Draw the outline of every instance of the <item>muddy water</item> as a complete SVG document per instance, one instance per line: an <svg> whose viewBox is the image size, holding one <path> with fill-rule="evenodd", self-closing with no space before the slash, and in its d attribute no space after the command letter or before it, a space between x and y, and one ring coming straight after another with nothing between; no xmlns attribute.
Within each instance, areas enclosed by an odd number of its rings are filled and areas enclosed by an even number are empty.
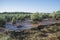
<svg viewBox="0 0 60 40"><path fill-rule="evenodd" d="M57 23L60 23L60 20L54 20L50 19L48 20L44 20L40 23L46 25Z"/></svg>
<svg viewBox="0 0 60 40"><path fill-rule="evenodd" d="M6 22L6 26L5 24L7 30L15 30L15 31L19 30L23 30L27 29L32 28L31 22L32 21L28 20L21 23L19 22L15 22L17 23L13 25L12 24L11 22ZM18 28L17 29L17 25L22 25L22 27Z"/></svg>
<svg viewBox="0 0 60 40"><path fill-rule="evenodd" d="M7 22L5 26L6 26L6 29L11 30L16 30L14 31L21 30L32 28L31 21L32 20L27 20L23 22L21 23L22 22L18 22L14 25L13 26L11 22ZM56 21L50 19L48 20L44 20L40 23L46 25L51 24L55 22ZM22 25L22 27L18 28L17 29L17 25Z"/></svg>
<svg viewBox="0 0 60 40"><path fill-rule="evenodd" d="M41 24L48 25L54 23L55 21L51 19L47 20L43 20L41 23Z"/></svg>

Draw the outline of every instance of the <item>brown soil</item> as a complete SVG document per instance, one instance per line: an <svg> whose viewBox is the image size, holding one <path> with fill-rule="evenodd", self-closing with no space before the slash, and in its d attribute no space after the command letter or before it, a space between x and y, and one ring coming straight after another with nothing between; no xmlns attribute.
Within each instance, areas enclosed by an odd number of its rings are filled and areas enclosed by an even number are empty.
<svg viewBox="0 0 60 40"><path fill-rule="evenodd" d="M32 24L34 23L31 24L33 28L34 27L38 27L40 25L44 25L41 21L40 23ZM52 23L52 24L59 23L60 25L60 20L54 20ZM50 23L49 25L51 25Z"/></svg>

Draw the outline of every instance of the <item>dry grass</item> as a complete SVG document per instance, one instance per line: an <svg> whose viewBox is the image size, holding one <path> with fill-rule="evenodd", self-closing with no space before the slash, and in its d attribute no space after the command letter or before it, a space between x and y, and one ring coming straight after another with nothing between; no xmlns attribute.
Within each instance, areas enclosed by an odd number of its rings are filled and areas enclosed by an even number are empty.
<svg viewBox="0 0 60 40"><path fill-rule="evenodd" d="M16 37L15 38L15 39L22 40L60 40L60 26L49 26L51 27L46 27L40 30L39 31L38 27L33 28L25 30L21 32L18 32L18 35L17 32L13 32L14 34L15 35L11 34ZM58 30L58 28L59 28L59 29ZM13 38L13 37L12 36L12 38Z"/></svg>

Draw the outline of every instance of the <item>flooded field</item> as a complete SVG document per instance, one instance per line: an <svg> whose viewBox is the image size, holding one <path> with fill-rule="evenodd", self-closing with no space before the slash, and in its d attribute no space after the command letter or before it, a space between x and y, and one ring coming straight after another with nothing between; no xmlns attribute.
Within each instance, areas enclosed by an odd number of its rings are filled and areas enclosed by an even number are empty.
<svg viewBox="0 0 60 40"><path fill-rule="evenodd" d="M6 22L6 25L5 26L7 30L14 31L21 31L27 29L33 28L33 26L36 26L31 23L33 21L31 20L26 20L23 22L16 22L16 24L12 24L11 22ZM48 25L56 23L60 23L60 20L55 21L51 19L47 20L43 20L42 22L39 22L39 24L40 25L36 24L38 26L41 25ZM20 25L21 25L20 27L16 27ZM21 28L21 26L22 26L22 27Z"/></svg>
<svg viewBox="0 0 60 40"><path fill-rule="evenodd" d="M44 38L45 39L46 38L47 40L49 40L50 38L54 38L55 39L55 37L59 38L60 36L58 36L60 34L60 14L59 13L58 14L56 13L55 15L54 13L24 13L24 12L19 12L17 13L17 12L11 12L11 13L9 13L7 12L6 14L2 13L0 14L0 38L1 40L5 40L3 38L6 38L6 40L14 40L15 39L15 40L39 40ZM58 33L57 36L55 36L56 34L55 33L59 32ZM53 33L55 34L53 35ZM53 35L53 36L52 36ZM2 37L2 38L1 38ZM48 38L48 39L47 38Z"/></svg>
<svg viewBox="0 0 60 40"><path fill-rule="evenodd" d="M22 22L15 22L17 23L13 25L11 22L6 22L6 26L5 24L6 29L11 30L15 30L15 31L28 29L31 28L32 28L31 21L29 20L27 20L21 23ZM17 28L17 26L18 26L21 25L22 27Z"/></svg>

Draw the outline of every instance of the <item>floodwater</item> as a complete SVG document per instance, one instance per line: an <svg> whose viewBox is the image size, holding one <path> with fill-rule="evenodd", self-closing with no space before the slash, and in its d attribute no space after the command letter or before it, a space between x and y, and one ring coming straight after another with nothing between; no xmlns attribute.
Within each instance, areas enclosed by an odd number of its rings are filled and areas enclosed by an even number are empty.
<svg viewBox="0 0 60 40"><path fill-rule="evenodd" d="M48 19L49 20L44 20L40 23L46 25L57 23L60 23L60 20L56 20Z"/></svg>
<svg viewBox="0 0 60 40"><path fill-rule="evenodd" d="M5 24L7 30L12 30L10 31L15 30L13 31L23 30L27 29L32 28L31 21L32 20L28 20L21 23L19 22L15 22L17 23L13 25L11 22L6 22L6 26ZM18 28L17 29L17 25L22 25L22 27Z"/></svg>
<svg viewBox="0 0 60 40"><path fill-rule="evenodd" d="M51 19L47 19L49 20L44 20L40 23L42 24L47 25L54 23L55 23L55 21Z"/></svg>
<svg viewBox="0 0 60 40"><path fill-rule="evenodd" d="M11 22L7 22L5 26L6 26L6 29L11 30L15 30L15 31L28 29L31 28L32 28L31 21L32 20L27 20L21 23L22 22L16 22L15 26L14 24L13 26ZM50 19L48 20L44 20L40 23L46 25L56 22L55 21ZM17 29L17 25L22 25L22 27L18 28Z"/></svg>

